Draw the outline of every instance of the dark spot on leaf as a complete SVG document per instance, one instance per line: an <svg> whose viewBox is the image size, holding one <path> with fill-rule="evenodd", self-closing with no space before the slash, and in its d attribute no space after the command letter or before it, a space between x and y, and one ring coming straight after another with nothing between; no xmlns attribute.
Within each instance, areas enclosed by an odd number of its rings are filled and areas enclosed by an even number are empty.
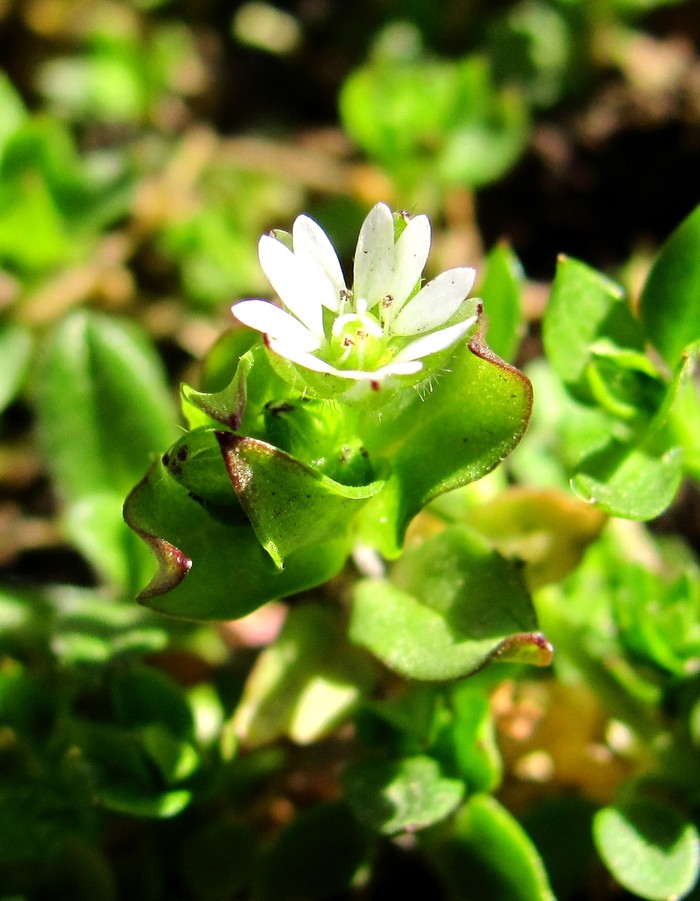
<svg viewBox="0 0 700 901"><path fill-rule="evenodd" d="M177 455L178 460L183 461L187 460L189 456L189 451L187 447L183 446L178 450Z"/></svg>

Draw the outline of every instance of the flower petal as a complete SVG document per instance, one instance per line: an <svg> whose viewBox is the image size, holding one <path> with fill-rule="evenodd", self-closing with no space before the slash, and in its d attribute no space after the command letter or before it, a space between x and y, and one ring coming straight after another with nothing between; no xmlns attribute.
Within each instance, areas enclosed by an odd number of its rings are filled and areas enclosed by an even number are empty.
<svg viewBox="0 0 700 901"><path fill-rule="evenodd" d="M412 342L401 350L394 359L395 362L411 361L420 359L447 348L454 343L471 328L478 318L475 314L464 321L424 336Z"/></svg>
<svg viewBox="0 0 700 901"><path fill-rule="evenodd" d="M475 269L465 267L449 270L439 275L420 290L400 311L390 325L391 334L406 336L431 331L444 323L456 313L470 291L475 279Z"/></svg>
<svg viewBox="0 0 700 901"><path fill-rule="evenodd" d="M254 299L239 302L231 307L233 315L243 324L265 334L270 338L285 341L303 351L314 351L321 345L321 340L290 314L267 301Z"/></svg>
<svg viewBox="0 0 700 901"><path fill-rule="evenodd" d="M395 252L393 215L389 207L382 203L377 203L370 211L364 221L359 234L354 261L354 281L353 290L356 302L361 299L366 299L368 310L376 305L388 292L388 287L391 283L394 268Z"/></svg>
<svg viewBox="0 0 700 901"><path fill-rule="evenodd" d="M396 315L418 283L426 263L429 253L431 241L431 229L428 217L424 215L418 215L410 220L396 243L395 252L394 271L390 286L385 291L393 296L393 303L390 309Z"/></svg>
<svg viewBox="0 0 700 901"><path fill-rule="evenodd" d="M296 256L305 263L323 272L330 282L333 290L333 305L329 307L330 297L321 301L333 311L338 312L341 292L347 290L340 263L334 247L324 230L310 217L302 215L295 220L293 227L293 249Z"/></svg>
<svg viewBox="0 0 700 901"><path fill-rule="evenodd" d="M423 367L419 361L394 361L375 371L351 370L345 370L334 367L310 353L302 352L297 346L271 338L267 342L268 348L291 362L313 371L357 381L377 381L390 375L413 375Z"/></svg>
<svg viewBox="0 0 700 901"><path fill-rule="evenodd" d="M264 235L259 242L259 259L264 272L273 288L289 311L315 334L323 337L323 326L322 305L328 305L334 302L333 286L322 271L299 258L283 244L274 238Z"/></svg>

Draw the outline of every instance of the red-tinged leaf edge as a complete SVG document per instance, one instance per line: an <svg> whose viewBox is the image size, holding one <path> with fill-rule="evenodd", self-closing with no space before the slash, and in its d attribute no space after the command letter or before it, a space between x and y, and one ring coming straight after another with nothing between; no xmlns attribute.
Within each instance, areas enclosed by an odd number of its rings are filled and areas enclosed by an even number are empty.
<svg viewBox="0 0 700 901"><path fill-rule="evenodd" d="M518 663L542 667L551 665L554 654L554 647L542 633L538 632L514 634L503 640L492 652L485 661L485 665L494 662Z"/></svg>
<svg viewBox="0 0 700 901"><path fill-rule="evenodd" d="M174 589L185 579L192 566L192 560L179 549L166 540L141 528L137 523L133 513L141 491L145 488L148 478L148 473L132 490L126 499L123 509L123 516L126 523L148 546L156 557L157 570L150 582L137 595L137 602L143 602Z"/></svg>

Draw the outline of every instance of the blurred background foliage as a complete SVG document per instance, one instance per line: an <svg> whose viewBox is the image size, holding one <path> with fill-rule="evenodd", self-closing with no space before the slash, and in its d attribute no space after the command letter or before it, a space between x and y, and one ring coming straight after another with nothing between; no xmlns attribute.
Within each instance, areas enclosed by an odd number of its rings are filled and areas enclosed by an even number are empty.
<svg viewBox="0 0 700 901"><path fill-rule="evenodd" d="M699 731L696 551L700 542L697 488L687 487L652 527L616 523L574 569L605 520L572 503L561 458L568 404L542 358L541 320L559 252L611 273L635 299L657 248L700 198L700 18L695 0L394 0L247 2L196 0L0 0L0 896L10 898L382 898L547 898L549 881L560 899L628 897L595 856L592 834L607 867L630 892L653 898L686 893L697 875L677 808L661 805L679 849L654 894L616 861L614 807L590 831L594 811L650 773L696 809ZM366 209L378 200L432 217L432 271L488 261L482 291L505 298L490 334L499 353L529 368L539 399L530 439L513 458L507 479L537 494L517 510L523 529L504 538L489 511L493 483L430 514L443 518L462 502L500 548L526 558L540 616L560 654L556 674L533 675L507 663L454 686L404 684L346 650L333 618L317 609L278 634L285 610L273 603L251 620L204 627L162 619L132 601L153 567L151 557L121 523L123 496L179 433L175 404L179 380L199 381L197 362L230 324L229 303L268 292L255 253L259 234L306 211L323 223L348 263ZM399 808L389 823L367 811L367 786L399 796L411 780L439 802L420 810L429 829L422 844L389 838L416 820ZM288 642L318 662L325 680L301 665L272 712L260 672L276 672ZM349 768L342 792L338 774L358 747L392 749L402 760L390 773ZM318 635L345 654L346 671L337 674L321 654ZM472 793L445 839L439 824L466 792ZM492 838L512 873L482 854ZM543 531L552 545L545 553L529 533ZM318 593L343 599L342 583ZM635 598L650 609L639 625ZM415 533L431 534L430 515ZM480 889L464 889L465 871Z"/></svg>

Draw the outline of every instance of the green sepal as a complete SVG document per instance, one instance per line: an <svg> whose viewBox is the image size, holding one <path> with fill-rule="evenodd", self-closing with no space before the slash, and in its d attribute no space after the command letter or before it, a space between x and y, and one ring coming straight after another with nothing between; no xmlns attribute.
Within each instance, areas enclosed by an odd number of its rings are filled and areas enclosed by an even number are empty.
<svg viewBox="0 0 700 901"><path fill-rule="evenodd" d="M537 630L535 614L518 565L508 561L495 552L486 541L462 526L452 526L403 555L393 568L389 579L363 580L356 585L350 628L351 639L374 653L391 669L411 679L452 680L473 673L495 659L546 665L551 661L552 647Z"/></svg>

